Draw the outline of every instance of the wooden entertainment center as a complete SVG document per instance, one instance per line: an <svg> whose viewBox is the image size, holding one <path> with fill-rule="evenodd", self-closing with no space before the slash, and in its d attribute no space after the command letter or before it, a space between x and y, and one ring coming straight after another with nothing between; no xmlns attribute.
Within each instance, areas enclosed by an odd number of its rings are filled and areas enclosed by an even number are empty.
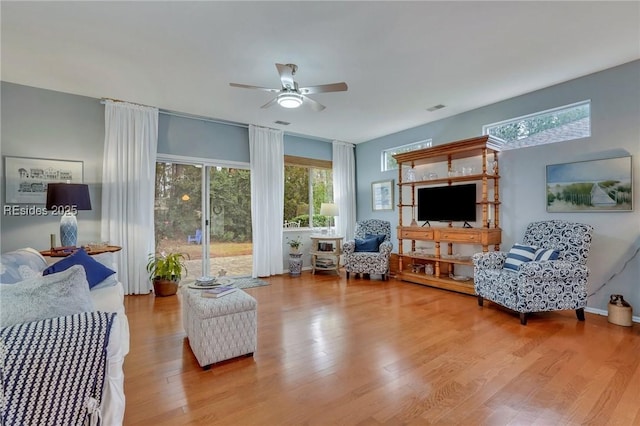
<svg viewBox="0 0 640 426"><path fill-rule="evenodd" d="M469 294L475 294L473 280L469 277L455 275L455 265L463 265L472 266L471 256L454 256L453 244L480 245L483 252L487 252L492 245L495 251L500 249L501 233L499 226L499 186L498 151L491 147L490 136L482 136L409 152L393 155L398 164L399 220L397 229L398 243L398 270L396 277L402 280ZM449 185L480 182L481 194L476 204L481 206L480 228L446 226L432 227L419 226L415 220L415 211L417 207L416 190L421 187ZM437 162L446 165L446 176L441 177L434 173L419 177L415 177L415 166L438 166ZM430 241L435 243L434 253L428 253L416 250L416 241ZM411 209L412 222L408 227L403 224L403 215L407 208ZM473 161L476 165L463 168L463 173L455 169L455 163ZM405 188L410 188L410 202L403 202L403 193ZM413 169L412 178L408 179L402 173L407 170L407 166ZM404 252L404 240L410 240L411 251ZM425 269L434 269L432 274L425 273ZM490 200L489 191L493 195Z"/></svg>

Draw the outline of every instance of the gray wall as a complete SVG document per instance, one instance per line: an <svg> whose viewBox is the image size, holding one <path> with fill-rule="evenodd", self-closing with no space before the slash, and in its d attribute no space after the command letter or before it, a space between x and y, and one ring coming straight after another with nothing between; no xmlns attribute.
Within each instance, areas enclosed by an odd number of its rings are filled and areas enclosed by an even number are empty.
<svg viewBox="0 0 640 426"><path fill-rule="evenodd" d="M104 143L104 106L96 99L10 83L0 82L1 106L1 156L28 157L84 161L84 182L89 184L93 210L78 212L79 244L100 240L102 166ZM249 150L248 131L246 127L161 113L159 117L158 153L227 161L249 163ZM49 248L51 233L59 234L59 217L47 216L10 216L2 215L0 219L0 252L28 246L41 250ZM292 135L284 135L284 148L286 154L330 161L332 154L331 142ZM0 193L4 212L5 203L4 161L2 161Z"/></svg>
<svg viewBox="0 0 640 426"><path fill-rule="evenodd" d="M591 269L590 288L592 292L606 284L589 299L589 308L605 309L610 294L622 293L636 309L640 309L640 262L637 256L627 264L625 270L620 273L625 263L640 246L640 172L640 75L640 60L617 67L441 120L357 145L357 219L374 218L386 219L397 225L397 209L391 212L372 212L370 182L397 178L397 171L379 172L381 150L425 139L432 138L435 145L481 135L483 125L584 100L591 99L592 137L572 141L507 151L500 155L501 193L501 227L503 231L503 249L508 250L522 235L527 224L536 220L562 219L592 224L595 228L595 236L588 265ZM635 208L633 212L560 214L546 212L545 165L611 157L632 154L634 173L634 196Z"/></svg>
<svg viewBox="0 0 640 426"><path fill-rule="evenodd" d="M161 114L159 119L158 154L165 154L250 163L248 127L239 125L231 125L218 122L165 114ZM332 146L329 141L284 134L284 154L324 160L331 160L332 154Z"/></svg>
<svg viewBox="0 0 640 426"><path fill-rule="evenodd" d="M1 146L0 151L3 157L0 189L3 211L5 206L4 157L11 156L84 161L84 183L89 184L92 207L92 211L80 211L77 216L79 239L80 244L99 240L100 232L102 163L104 140L104 107L96 99L2 82L0 87L1 99ZM59 245L59 217L47 216L9 216L2 214L0 221L0 231L1 235L0 248L2 252L28 246L41 250L48 249L50 245L49 234L56 233Z"/></svg>
<svg viewBox="0 0 640 426"><path fill-rule="evenodd" d="M244 127L228 125L221 123L164 114L160 114L158 126L158 153L187 156L200 158L217 159L239 162L249 162L248 129Z"/></svg>

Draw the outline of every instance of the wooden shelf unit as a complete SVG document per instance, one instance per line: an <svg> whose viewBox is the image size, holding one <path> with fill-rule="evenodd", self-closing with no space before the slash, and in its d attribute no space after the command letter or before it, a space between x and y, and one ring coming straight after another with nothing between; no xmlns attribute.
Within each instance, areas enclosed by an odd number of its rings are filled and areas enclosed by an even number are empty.
<svg viewBox="0 0 640 426"><path fill-rule="evenodd" d="M501 231L499 224L500 201L499 196L499 184L498 151L491 147L490 136L482 136L409 152L393 155L398 164L398 177L399 195L398 204L399 218L397 230L398 242L398 279L468 294L475 294L474 285L471 279L464 281L451 278L450 275L455 276L455 265L473 266L470 257L457 257L453 255L453 244L479 245L485 253L492 245L495 251L500 249ZM416 206L416 189L420 187L450 185L465 182L481 182L481 196L477 204L481 206L481 228L468 228L448 226L430 227L404 226L403 221L404 209L411 208L413 213ZM467 175L449 176L426 180L406 181L403 177L403 165L413 168L421 165L446 162L447 170L452 170L453 160L480 157L481 168ZM416 241L434 241L436 250L430 255L416 251ZM434 271L433 275L412 271L410 265L432 263ZM403 201L403 190L406 186L411 189L411 200ZM411 240L411 251L404 252L404 240ZM487 160L493 163L493 170L487 170ZM493 188L493 199L489 199L489 190ZM493 215L494 223L489 223L490 211Z"/></svg>

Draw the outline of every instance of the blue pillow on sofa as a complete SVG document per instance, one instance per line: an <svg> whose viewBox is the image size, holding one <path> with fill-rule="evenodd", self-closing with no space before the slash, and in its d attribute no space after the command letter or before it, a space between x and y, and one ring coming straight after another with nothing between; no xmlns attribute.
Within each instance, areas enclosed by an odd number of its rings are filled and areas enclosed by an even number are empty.
<svg viewBox="0 0 640 426"><path fill-rule="evenodd" d="M355 238L355 247L354 252L379 252L379 247L378 238L374 236L374 237L370 238L360 239Z"/></svg>
<svg viewBox="0 0 640 426"><path fill-rule="evenodd" d="M84 267L87 280L90 289L100 283L108 277L116 273L115 272L89 256L81 247L79 250L57 262L53 264L43 271L43 276L46 275L64 271L74 265L80 265Z"/></svg>

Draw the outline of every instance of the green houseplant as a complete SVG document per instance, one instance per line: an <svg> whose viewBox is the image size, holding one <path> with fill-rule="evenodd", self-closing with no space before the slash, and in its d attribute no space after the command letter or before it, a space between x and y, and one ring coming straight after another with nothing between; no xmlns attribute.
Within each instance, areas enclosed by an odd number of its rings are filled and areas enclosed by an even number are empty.
<svg viewBox="0 0 640 426"><path fill-rule="evenodd" d="M299 249L302 244L302 242L300 238L300 236L299 236L294 239L288 239L287 237L287 243L290 247L290 252L293 253L298 253Z"/></svg>
<svg viewBox="0 0 640 426"><path fill-rule="evenodd" d="M163 297L176 294L178 287L178 283L187 270L185 263L185 255L181 253L170 253L168 254L162 253L160 254L151 254L146 269L149 274L149 278L153 283L155 295Z"/></svg>

